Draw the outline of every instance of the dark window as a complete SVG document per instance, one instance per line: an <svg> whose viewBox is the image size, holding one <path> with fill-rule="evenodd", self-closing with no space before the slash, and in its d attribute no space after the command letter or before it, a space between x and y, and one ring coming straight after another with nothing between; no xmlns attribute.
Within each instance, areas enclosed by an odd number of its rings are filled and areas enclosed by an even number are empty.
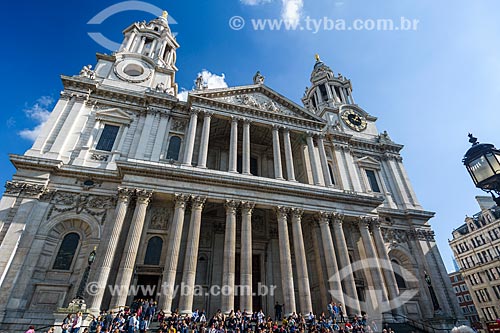
<svg viewBox="0 0 500 333"><path fill-rule="evenodd" d="M371 170L366 170L366 174L372 191L380 193L381 192L376 178L375 171Z"/></svg>
<svg viewBox="0 0 500 333"><path fill-rule="evenodd" d="M337 96L340 101L343 102L341 93L339 87L336 87L334 88Z"/></svg>
<svg viewBox="0 0 500 333"><path fill-rule="evenodd" d="M153 237L149 240L144 261L145 266L146 265L159 265L160 263L160 258L163 244L163 240L159 237Z"/></svg>
<svg viewBox="0 0 500 333"><path fill-rule="evenodd" d="M62 270L70 270L79 242L80 238L79 234L73 233L68 233L64 238L61 244L54 263L53 265L53 269Z"/></svg>
<svg viewBox="0 0 500 333"><path fill-rule="evenodd" d="M251 157L250 160L250 173L255 176L258 176L258 160L255 158ZM242 173L242 157L240 154L237 158L237 171L238 173Z"/></svg>
<svg viewBox="0 0 500 333"><path fill-rule="evenodd" d="M405 289L407 288L406 283L403 277L402 276L401 267L399 263L395 260L391 260L395 277L396 278L396 282L399 289Z"/></svg>
<svg viewBox="0 0 500 333"><path fill-rule="evenodd" d="M314 95L311 99L312 106L316 109L317 106L316 101Z"/></svg>
<svg viewBox="0 0 500 333"><path fill-rule="evenodd" d="M180 149L181 143L181 138L177 136L171 136L169 144L166 159L169 159L178 160L179 156Z"/></svg>
<svg viewBox="0 0 500 333"><path fill-rule="evenodd" d="M320 91L323 101L327 101L328 99L327 89L325 84L323 84L319 86Z"/></svg>
<svg viewBox="0 0 500 333"><path fill-rule="evenodd" d="M102 132L97 145L96 148L98 150L108 151L112 151L117 135L119 130L119 126L110 125L106 124Z"/></svg>
<svg viewBox="0 0 500 333"><path fill-rule="evenodd" d="M333 186L334 184L335 186L335 180L331 164L328 164L328 169Z"/></svg>

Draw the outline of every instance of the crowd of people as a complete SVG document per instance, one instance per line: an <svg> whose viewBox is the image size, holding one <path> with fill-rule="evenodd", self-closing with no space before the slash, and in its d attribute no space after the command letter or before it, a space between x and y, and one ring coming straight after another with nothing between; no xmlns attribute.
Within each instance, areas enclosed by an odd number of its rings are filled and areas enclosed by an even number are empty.
<svg viewBox="0 0 500 333"><path fill-rule="evenodd" d="M342 305L332 302L327 305L328 314L322 313L318 315L311 313L304 315L297 312L287 316L283 316L285 304L276 303L274 309L274 318L265 314L262 309L253 313L237 310L226 314L219 310L210 318L204 310L195 309L190 316L181 315L177 310L168 315L158 308L156 302L149 300L136 300L129 308L116 312L103 312L98 316L92 317L89 326L83 328L81 322L81 312L74 315L69 314L62 323L62 333L119 333L123 332L130 333L141 333L150 332L153 325L159 333L303 333L371 333L375 332L390 333L395 333L387 327L380 331L375 322L369 322L365 313L348 318Z"/></svg>

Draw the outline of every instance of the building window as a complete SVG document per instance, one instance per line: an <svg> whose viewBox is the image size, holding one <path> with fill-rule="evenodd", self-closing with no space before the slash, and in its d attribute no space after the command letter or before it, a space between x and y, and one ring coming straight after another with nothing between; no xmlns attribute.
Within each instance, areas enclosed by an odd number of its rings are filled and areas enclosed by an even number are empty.
<svg viewBox="0 0 500 333"><path fill-rule="evenodd" d="M97 150L108 151L112 151L118 132L120 127L118 126L106 124L102 132L96 147Z"/></svg>
<svg viewBox="0 0 500 333"><path fill-rule="evenodd" d="M181 138L177 136L172 136L170 139L166 157L166 159L178 160L179 159L179 155L181 143Z"/></svg>
<svg viewBox="0 0 500 333"><path fill-rule="evenodd" d="M163 240L159 237L152 237L149 241L147 247L144 262L145 265L159 265L160 263L161 251L162 253Z"/></svg>
<svg viewBox="0 0 500 333"><path fill-rule="evenodd" d="M366 175L368 179L369 184L372 192L375 192L379 193L381 192L380 189L375 172L374 170L364 170L366 171Z"/></svg>
<svg viewBox="0 0 500 333"><path fill-rule="evenodd" d="M328 163L328 169L331 180L333 185L335 185L335 180L331 164Z"/></svg>
<svg viewBox="0 0 500 333"><path fill-rule="evenodd" d="M397 285L399 289L405 289L407 288L405 280L402 275L401 268L401 264L400 266L399 262L394 259L392 260L391 261L392 265L394 274L395 276Z"/></svg>
<svg viewBox="0 0 500 333"><path fill-rule="evenodd" d="M68 233L63 239L58 252L52 268L56 270L70 270L80 240L80 236L76 233Z"/></svg>
<svg viewBox="0 0 500 333"><path fill-rule="evenodd" d="M326 85L325 84L321 84L320 86L319 84L319 88L321 95L323 101L328 101L328 97Z"/></svg>

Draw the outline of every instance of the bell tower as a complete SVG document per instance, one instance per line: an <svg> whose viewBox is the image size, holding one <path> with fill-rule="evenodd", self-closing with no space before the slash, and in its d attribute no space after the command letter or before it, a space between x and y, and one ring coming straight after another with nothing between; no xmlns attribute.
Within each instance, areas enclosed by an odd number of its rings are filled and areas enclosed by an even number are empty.
<svg viewBox="0 0 500 333"><path fill-rule="evenodd" d="M95 71L95 76L104 78L104 83L134 90L153 90L177 97L178 87L175 81L175 74L178 70L176 66L176 51L179 46L168 24L168 14L165 10L161 16L149 22L137 22L131 25L123 31L124 38L119 50L114 52L112 56L98 55L98 61Z"/></svg>
<svg viewBox="0 0 500 333"><path fill-rule="evenodd" d="M317 54L316 57L316 62L310 77L311 87L307 88L302 99L305 107L309 110L322 117L324 117L325 112L329 110L336 109L343 105L355 104L352 94L352 89L351 82L339 73L336 77L332 69L323 62Z"/></svg>

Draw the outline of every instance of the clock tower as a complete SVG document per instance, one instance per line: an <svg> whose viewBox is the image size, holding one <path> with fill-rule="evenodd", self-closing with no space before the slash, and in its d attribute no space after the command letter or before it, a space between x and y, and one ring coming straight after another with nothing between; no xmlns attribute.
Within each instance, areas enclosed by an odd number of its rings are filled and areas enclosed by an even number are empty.
<svg viewBox="0 0 500 333"><path fill-rule="evenodd" d="M379 134L375 126L376 117L370 115L355 103L352 92L352 82L341 74L335 75L332 69L323 62L317 54L316 61L310 78L311 86L307 87L302 100L306 108L317 115L328 121L329 125L334 129L347 132L347 134L353 134L357 136L368 137Z"/></svg>

